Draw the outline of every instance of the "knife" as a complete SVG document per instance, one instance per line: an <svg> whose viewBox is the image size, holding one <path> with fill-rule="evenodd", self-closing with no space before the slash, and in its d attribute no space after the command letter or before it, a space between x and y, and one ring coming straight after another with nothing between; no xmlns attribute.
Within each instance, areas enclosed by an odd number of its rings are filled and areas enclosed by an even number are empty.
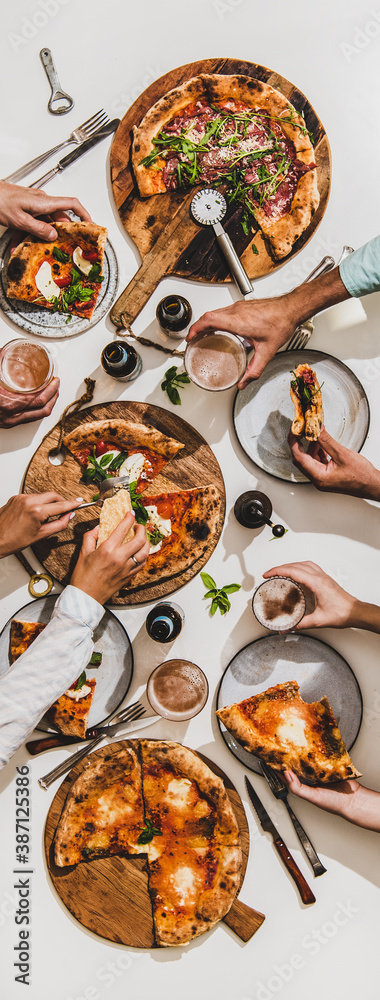
<svg viewBox="0 0 380 1000"><path fill-rule="evenodd" d="M276 849L298 888L302 901L306 904L310 904L316 901L315 897L313 893L273 823L248 778L244 777L249 797L264 831L269 833L272 837Z"/></svg>
<svg viewBox="0 0 380 1000"><path fill-rule="evenodd" d="M158 715L154 715L129 722L121 722L106 726L98 726L87 730L84 739L80 739L76 736L65 736L62 734L52 734L51 736L28 742L24 745L30 755L36 755L44 751L67 745L83 742L103 736L112 736L122 729L126 729L127 734L135 730L152 724L161 717Z"/></svg>
<svg viewBox="0 0 380 1000"><path fill-rule="evenodd" d="M72 152L68 154L59 161L57 165L29 186L29 188L39 188L48 181L54 177L57 173L61 173L64 169L70 165L99 142L116 131L120 123L120 119L114 119L107 124L103 126L94 133L91 138L83 142Z"/></svg>

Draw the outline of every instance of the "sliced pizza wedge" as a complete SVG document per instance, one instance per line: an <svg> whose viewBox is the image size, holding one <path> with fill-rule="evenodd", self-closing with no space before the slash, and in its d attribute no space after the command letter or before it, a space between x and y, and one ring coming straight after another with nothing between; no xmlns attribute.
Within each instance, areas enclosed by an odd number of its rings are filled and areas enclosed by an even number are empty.
<svg viewBox="0 0 380 1000"><path fill-rule="evenodd" d="M137 755L131 743L128 748L96 761L89 758L87 766L71 787L63 808L56 832L54 847L55 864L63 867L93 858L117 854L139 854L144 852L137 841L145 825L141 783L141 770Z"/></svg>
<svg viewBox="0 0 380 1000"><path fill-rule="evenodd" d="M85 471L84 478L89 482L100 482L108 476L117 476L128 475L131 482L136 482L139 491L143 491L152 480L175 455L185 447L183 443L169 437L150 425L117 418L107 420L91 421L81 423L63 438L63 443Z"/></svg>
<svg viewBox="0 0 380 1000"><path fill-rule="evenodd" d="M81 675L66 692L55 701L46 714L48 721L59 729L65 735L76 736L81 739L85 739L89 715L94 695L96 679L88 679L84 670Z"/></svg>
<svg viewBox="0 0 380 1000"><path fill-rule="evenodd" d="M324 416L321 389L316 374L306 362L298 366L292 374L294 376L290 384L290 396L295 408L295 416L291 428L293 434L300 437L304 435L308 441L317 441L322 428Z"/></svg>
<svg viewBox="0 0 380 1000"><path fill-rule="evenodd" d="M360 776L353 764L347 751L327 697L311 704L304 702L299 693L299 686L295 680L268 689L264 692L217 711L218 718L243 746L276 770L292 770L301 778L311 783L329 783Z"/></svg>
<svg viewBox="0 0 380 1000"><path fill-rule="evenodd" d="M11 623L10 634L10 661L12 663L27 650L41 632L45 629L46 625L39 622L22 621L14 618Z"/></svg>
<svg viewBox="0 0 380 1000"><path fill-rule="evenodd" d="M44 242L30 235L16 247L10 258L7 271L7 297L27 302L52 311L78 315L83 318L91 318L94 311L101 287L105 245L107 238L107 229L91 223L62 221L55 223L58 238L53 242Z"/></svg>

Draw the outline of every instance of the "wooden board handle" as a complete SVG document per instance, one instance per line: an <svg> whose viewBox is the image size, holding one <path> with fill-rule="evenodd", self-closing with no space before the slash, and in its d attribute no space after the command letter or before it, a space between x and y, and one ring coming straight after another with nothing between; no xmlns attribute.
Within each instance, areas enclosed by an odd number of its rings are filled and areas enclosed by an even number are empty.
<svg viewBox="0 0 380 1000"><path fill-rule="evenodd" d="M229 926L237 935L240 939L246 942L255 934L265 920L265 915L243 903L239 899L235 899L228 913L223 918L223 922Z"/></svg>
<svg viewBox="0 0 380 1000"><path fill-rule="evenodd" d="M287 869L297 886L302 900L306 904L310 904L316 901L315 897L312 891L302 873L281 838L277 838L274 842L276 848Z"/></svg>
<svg viewBox="0 0 380 1000"><path fill-rule="evenodd" d="M58 735L31 741L26 743L26 749L30 755L36 755L44 751L79 742L78 737L62 736Z"/></svg>
<svg viewBox="0 0 380 1000"><path fill-rule="evenodd" d="M157 269L157 260L150 252L145 259L137 272L117 300L110 312L110 319L117 327L128 326L134 321L155 290L161 279L166 274Z"/></svg>

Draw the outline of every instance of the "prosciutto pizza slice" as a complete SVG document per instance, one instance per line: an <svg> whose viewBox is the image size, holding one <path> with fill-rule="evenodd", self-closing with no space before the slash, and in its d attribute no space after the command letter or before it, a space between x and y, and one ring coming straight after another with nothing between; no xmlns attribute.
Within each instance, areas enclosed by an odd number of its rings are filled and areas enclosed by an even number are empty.
<svg viewBox="0 0 380 1000"><path fill-rule="evenodd" d="M290 396L295 408L295 416L291 427L292 433L296 436L305 436L308 441L316 441L320 434L324 418L321 389L316 374L306 362L298 366L293 375L290 386Z"/></svg>
<svg viewBox="0 0 380 1000"><path fill-rule="evenodd" d="M19 244L11 255L7 271L7 293L8 297L28 302L53 311L77 315L83 318L92 318L103 279L102 272L108 230L92 223L62 221L55 223L58 238L53 242L44 242L30 235Z"/></svg>
<svg viewBox="0 0 380 1000"><path fill-rule="evenodd" d="M297 682L291 681L268 689L264 692L219 710L217 714L226 727L245 748L261 758L275 770L292 770L301 778L310 783L329 783L360 776L348 754L328 700L324 697L318 702L308 704L301 699Z"/></svg>
<svg viewBox="0 0 380 1000"><path fill-rule="evenodd" d="M303 118L280 92L260 81L241 75L204 75L194 78L163 96L146 114L134 132L132 163L140 194L147 197L201 184L214 187L222 185L229 203L242 209L241 220L247 235L256 223L268 241L274 257L280 259L288 255L296 241L308 226L319 204L319 196L313 146Z"/></svg>

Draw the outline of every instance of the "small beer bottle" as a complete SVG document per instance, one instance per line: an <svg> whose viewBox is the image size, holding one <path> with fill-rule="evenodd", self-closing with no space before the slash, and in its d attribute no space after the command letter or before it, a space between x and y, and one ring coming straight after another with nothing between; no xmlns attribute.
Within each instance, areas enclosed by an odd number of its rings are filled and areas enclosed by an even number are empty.
<svg viewBox="0 0 380 1000"><path fill-rule="evenodd" d="M168 295L159 302L156 311L156 317L163 331L173 338L184 340L186 328L190 325L192 315L192 310L190 304L187 299L179 295Z"/></svg>
<svg viewBox="0 0 380 1000"><path fill-rule="evenodd" d="M107 345L103 350L101 357L101 363L103 368L106 373L114 378L125 381L130 381L136 378L140 372L142 367L142 360L135 348L131 345L122 341L114 341Z"/></svg>
<svg viewBox="0 0 380 1000"><path fill-rule="evenodd" d="M178 636L181 631L184 618L184 613L180 607L174 603L164 602L155 606L148 614L146 621L146 629L151 638L159 642L171 642Z"/></svg>

